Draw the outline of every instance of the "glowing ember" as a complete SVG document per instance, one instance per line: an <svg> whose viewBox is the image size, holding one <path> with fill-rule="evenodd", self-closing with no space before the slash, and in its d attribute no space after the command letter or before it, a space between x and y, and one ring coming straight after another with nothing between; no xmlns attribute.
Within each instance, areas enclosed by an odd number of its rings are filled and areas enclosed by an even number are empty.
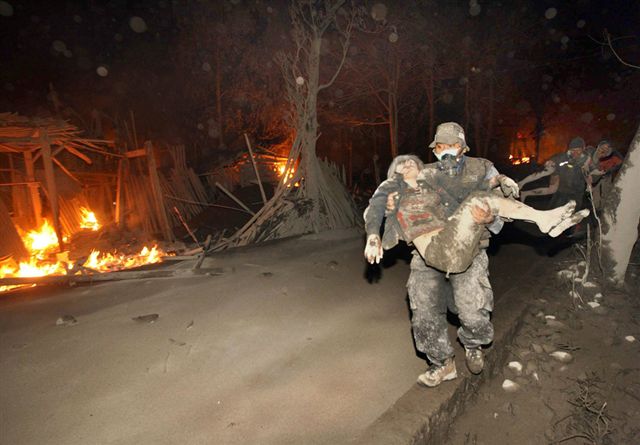
<svg viewBox="0 0 640 445"><path fill-rule="evenodd" d="M510 154L509 157L509 161L510 161L512 165L516 165L527 164L531 162L532 157L530 156L524 156L517 158L512 154Z"/></svg>
<svg viewBox="0 0 640 445"><path fill-rule="evenodd" d="M98 221L94 212L84 207L80 207L81 218L80 227L83 229L88 229L94 231L99 230L101 226Z"/></svg>
<svg viewBox="0 0 640 445"><path fill-rule="evenodd" d="M129 268L138 267L147 264L152 264L161 262L163 253L155 246L150 249L145 246L138 254L129 255L116 253L102 253L96 250L92 251L86 261L84 262L83 267L93 270L103 272L119 270Z"/></svg>
<svg viewBox="0 0 640 445"><path fill-rule="evenodd" d="M274 164L274 169L277 173L282 179L283 184L288 182L287 187L293 186L290 182L294 175L296 171L294 167L290 167L287 172L285 172L286 168L286 162L278 162ZM299 181L296 181L293 185L294 187L299 187L300 185Z"/></svg>
<svg viewBox="0 0 640 445"><path fill-rule="evenodd" d="M58 249L57 237L51 224L46 219L39 229L21 233L24 244L30 255L30 260L18 263L12 258L5 259L0 262L0 278L12 278L41 277L49 275L66 275L73 266L73 262L68 260L68 252L56 253ZM94 249L82 266L87 269L100 272L109 272L162 262L162 258L166 253L154 246L150 248L145 247L137 254L129 255L117 252L111 253L103 253ZM97 230L100 226L94 214L87 209L81 208L83 219L83 228ZM22 285L0 286L0 292L24 286Z"/></svg>

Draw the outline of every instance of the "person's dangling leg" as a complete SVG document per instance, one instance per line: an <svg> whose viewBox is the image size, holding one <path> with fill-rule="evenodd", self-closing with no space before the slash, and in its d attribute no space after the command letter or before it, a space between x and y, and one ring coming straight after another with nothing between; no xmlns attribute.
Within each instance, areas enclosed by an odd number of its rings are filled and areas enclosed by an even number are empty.
<svg viewBox="0 0 640 445"><path fill-rule="evenodd" d="M588 211L579 212L574 214L575 202L571 201L562 206L546 211L536 209L513 199L507 198L491 192L474 192L466 199L446 222L443 228L415 238L412 242L427 264L448 273L459 273L465 271L478 251L478 243L485 225L478 224L474 221L471 210L474 206L485 207L489 206L495 215L510 219L523 220L535 223L543 233L548 233L552 236L558 236L562 231L578 222L588 215ZM553 230L556 226L563 230Z"/></svg>
<svg viewBox="0 0 640 445"><path fill-rule="evenodd" d="M575 201L570 201L562 206L548 210L538 210L518 201L493 194L487 194L485 200L498 216L511 219L529 221L535 223L542 233L547 233L554 227L573 214L575 207Z"/></svg>

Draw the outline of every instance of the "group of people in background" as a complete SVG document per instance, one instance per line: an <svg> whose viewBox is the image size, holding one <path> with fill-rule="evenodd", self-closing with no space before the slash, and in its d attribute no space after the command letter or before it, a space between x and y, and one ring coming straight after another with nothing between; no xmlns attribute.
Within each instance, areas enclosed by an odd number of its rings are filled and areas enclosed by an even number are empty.
<svg viewBox="0 0 640 445"><path fill-rule="evenodd" d="M623 157L612 145L607 139L601 140L596 147L587 146L583 138L575 137L569 143L566 151L556 154L546 162L543 171L534 173L521 180L518 184L522 188L527 184L550 175L549 186L522 191L519 198L524 202L527 197L532 196L552 195L549 205L551 207L562 205L571 200L575 201L577 210L588 206L587 196L592 200L593 208L599 212L612 191L615 175L622 165Z"/></svg>

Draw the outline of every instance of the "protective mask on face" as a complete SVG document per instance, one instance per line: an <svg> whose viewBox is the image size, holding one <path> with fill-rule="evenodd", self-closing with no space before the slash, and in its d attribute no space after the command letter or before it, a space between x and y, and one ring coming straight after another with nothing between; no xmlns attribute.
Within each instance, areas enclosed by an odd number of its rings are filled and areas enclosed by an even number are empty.
<svg viewBox="0 0 640 445"><path fill-rule="evenodd" d="M445 172L446 175L451 177L458 175L458 168L460 163L460 159L455 154L447 153L441 153L441 155L439 158L438 166L440 170Z"/></svg>
<svg viewBox="0 0 640 445"><path fill-rule="evenodd" d="M458 153L458 150L454 148L448 148L439 153L436 153L435 150L433 152L437 159L440 160L446 155L450 155L451 156L456 157Z"/></svg>

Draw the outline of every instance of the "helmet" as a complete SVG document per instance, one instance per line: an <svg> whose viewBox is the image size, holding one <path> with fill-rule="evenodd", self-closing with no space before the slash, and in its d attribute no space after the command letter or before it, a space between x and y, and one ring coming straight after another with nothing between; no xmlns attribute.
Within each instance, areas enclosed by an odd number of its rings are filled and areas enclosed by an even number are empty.
<svg viewBox="0 0 640 445"><path fill-rule="evenodd" d="M446 122L438 125L433 141L429 145L430 148L434 148L438 142L451 145L458 143L460 143L464 153L470 149L466 143L464 129L458 123L452 122Z"/></svg>

